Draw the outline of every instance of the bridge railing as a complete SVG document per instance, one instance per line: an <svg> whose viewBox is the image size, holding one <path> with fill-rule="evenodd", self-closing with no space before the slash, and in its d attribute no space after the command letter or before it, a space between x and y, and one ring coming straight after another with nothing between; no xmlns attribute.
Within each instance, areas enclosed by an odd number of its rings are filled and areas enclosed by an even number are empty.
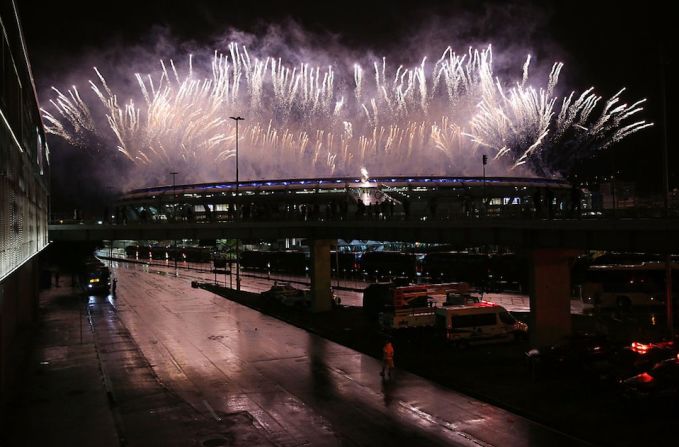
<svg viewBox="0 0 679 447"><path fill-rule="evenodd" d="M203 212L181 213L174 215L131 212L121 213L96 219L89 218L69 219L60 218L52 219L51 224L107 224L124 225L128 223L162 224L171 223L263 222L272 222L279 221L293 222L382 221L427 221L511 219L524 220L576 219L581 220L612 219L630 219L679 218L679 206L667 209L660 207L624 207L613 209L583 209L574 208L568 204L556 204L551 208L537 208L530 206L511 206L483 205L467 207L441 206L425 206L419 205L406 210L402 205L394 206L373 206L355 207L345 210L328 206L263 207L259 206L251 206L227 212Z"/></svg>
<svg viewBox="0 0 679 447"><path fill-rule="evenodd" d="M327 194L319 191L286 195L250 195L218 197L178 197L172 201L146 198L123 201L107 209L113 210L97 220L89 220L65 218L53 219L52 223L94 223L111 224L142 223L157 224L190 222L188 223L307 221L317 222L358 221L439 221L469 219L518 219L523 220L578 219L645 218L679 217L679 196L672 198L667 209L659 198L610 201L594 200L591 195L584 198L576 195L567 189L525 191L513 188L493 196L473 195L462 192L434 190L399 192L370 191L370 194L352 193Z"/></svg>

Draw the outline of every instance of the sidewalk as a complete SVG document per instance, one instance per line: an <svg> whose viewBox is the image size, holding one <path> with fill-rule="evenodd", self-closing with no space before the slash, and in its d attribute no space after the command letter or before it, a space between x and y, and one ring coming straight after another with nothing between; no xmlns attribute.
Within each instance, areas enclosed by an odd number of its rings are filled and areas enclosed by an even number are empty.
<svg viewBox="0 0 679 447"><path fill-rule="evenodd" d="M120 445L113 416L102 377L97 351L84 308L84 298L77 295L71 287L60 287L41 292L38 325L33 338L33 347L28 365L15 397L10 403L2 443L8 446L62 445L67 446L92 446L95 439L98 447L111 447Z"/></svg>
<svg viewBox="0 0 679 447"><path fill-rule="evenodd" d="M40 308L30 361L16 396L9 406L0 445L5 446L35 446L39 445L112 447L117 446L163 446L220 445L267 446L272 445L252 423L252 419L245 412L220 413L208 408L194 408L163 386L131 336L116 314L115 299L110 296L86 297L70 286L46 290L40 296Z"/></svg>

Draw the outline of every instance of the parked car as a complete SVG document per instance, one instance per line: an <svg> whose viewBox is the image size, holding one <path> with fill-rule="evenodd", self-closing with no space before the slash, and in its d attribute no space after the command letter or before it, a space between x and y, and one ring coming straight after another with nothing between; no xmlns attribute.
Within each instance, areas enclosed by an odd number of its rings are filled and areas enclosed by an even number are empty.
<svg viewBox="0 0 679 447"><path fill-rule="evenodd" d="M668 359L675 358L679 352L679 345L673 341L666 341L654 343L643 343L635 342L615 351L606 359L606 363L600 373L600 379L609 384L616 384L623 380L645 372L649 370L658 363Z"/></svg>
<svg viewBox="0 0 679 447"><path fill-rule="evenodd" d="M607 340L605 335L594 333L577 333L555 344L532 349L525 353L533 379L540 377L561 374L569 374L598 375L601 370L605 368L605 363L615 348Z"/></svg>
<svg viewBox="0 0 679 447"><path fill-rule="evenodd" d="M307 308L311 306L312 297L309 291L305 290L299 290L295 293L293 293L282 296L281 301L280 299L281 304L292 307Z"/></svg>
<svg viewBox="0 0 679 447"><path fill-rule="evenodd" d="M266 297L278 302L284 303L290 297L297 297L303 295L305 291L301 289L296 288L292 285L285 283L287 284L274 284L268 291L262 292L261 296Z"/></svg>
<svg viewBox="0 0 679 447"><path fill-rule="evenodd" d="M623 396L633 400L651 400L656 401L665 400L671 403L676 403L679 398L679 355L659 362L649 369L626 379L620 381L623 391Z"/></svg>
<svg viewBox="0 0 679 447"><path fill-rule="evenodd" d="M450 291L446 293L446 299L445 304L446 306L461 305L467 305L480 303L482 301L480 297L476 295L472 295L471 293L462 293L454 291Z"/></svg>
<svg viewBox="0 0 679 447"><path fill-rule="evenodd" d="M312 302L312 295L310 291L296 288L288 284L276 284L269 290L262 293L262 296L268 297L275 301L287 306L306 308L310 307ZM335 295L331 289L332 307L340 306L341 299Z"/></svg>

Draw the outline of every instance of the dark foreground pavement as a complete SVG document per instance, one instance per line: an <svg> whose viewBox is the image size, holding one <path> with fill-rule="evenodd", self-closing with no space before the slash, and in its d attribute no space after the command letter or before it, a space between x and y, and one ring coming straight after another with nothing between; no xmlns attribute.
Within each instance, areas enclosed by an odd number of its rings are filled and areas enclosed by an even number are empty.
<svg viewBox="0 0 679 447"><path fill-rule="evenodd" d="M636 402L624 398L614 384L605 383L571 365L565 364L557 369L543 371L534 377L524 355L529 348L527 341L477 346L462 350L437 342L431 333L405 333L391 334L397 354L397 367L413 372L430 381L428 387L435 383L439 384L485 402L523 416L532 421L574 436L566 445L575 445L586 440L594 445L616 447L657 446L677 446L674 429L679 411L679 404L662 405L649 402ZM368 320L361 308L345 307L321 314L313 314L304 310L284 306L257 294L204 284L205 288L229 299L280 319L286 322L373 357L380 357L381 343L385 335L374 322ZM529 429L524 438L525 444L552 446L558 441L532 438ZM575 320L575 327L588 327L591 319L581 317ZM480 436L488 445L516 445L505 438L501 444L490 443L491 436ZM448 410L436 414L446 418L449 414ZM441 392L439 399L443 402L445 394ZM504 423L511 424L509 417Z"/></svg>
<svg viewBox="0 0 679 447"><path fill-rule="evenodd" d="M208 446L231 445L249 446L272 445L253 425L247 412L219 413L209 408L199 411L182 400L160 382L127 330L121 323L109 298L82 297L75 289L63 287L49 290L41 294L39 322L28 367L14 397L8 405L0 442L2 446L145 446Z"/></svg>
<svg viewBox="0 0 679 447"><path fill-rule="evenodd" d="M543 409L542 417L523 417L493 405L437 384L445 376L471 390L476 382L495 384L495 390L543 402L551 387L531 387L527 379L512 380L513 369L495 369L501 362L478 349L465 354L477 368L467 368L460 352L432 362L441 377L424 378L399 368L422 363L432 354L421 346L398 345L398 362L395 380L385 383L378 377L380 337L373 339L361 328L356 314L347 309L345 321L333 321L335 314L312 315L295 311L282 316L282 309L263 309L294 323L296 327L235 302L252 305L259 295L245 294L227 300L202 289L192 289L188 280L123 264L114 266L118 280L118 297L82 297L69 288L54 289L42 294L40 319L31 360L10 410L11 418L2 433L0 445L109 446L123 445L180 446L336 445L483 446L575 446L587 443L537 422L565 404L565 392ZM637 442L642 439L671 439L664 436L646 437L624 419L623 425L600 424L602 445L673 445L662 442ZM558 410L568 420L582 420L583 405ZM340 341L348 348L328 339Z"/></svg>

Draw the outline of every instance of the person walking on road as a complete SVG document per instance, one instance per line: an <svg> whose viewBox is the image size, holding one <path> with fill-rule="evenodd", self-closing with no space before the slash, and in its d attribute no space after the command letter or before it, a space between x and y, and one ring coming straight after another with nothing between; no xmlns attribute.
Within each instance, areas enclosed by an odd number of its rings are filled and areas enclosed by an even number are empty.
<svg viewBox="0 0 679 447"><path fill-rule="evenodd" d="M391 378L394 365L394 349L390 339L387 340L383 348L383 363L382 370L380 375L385 378Z"/></svg>

